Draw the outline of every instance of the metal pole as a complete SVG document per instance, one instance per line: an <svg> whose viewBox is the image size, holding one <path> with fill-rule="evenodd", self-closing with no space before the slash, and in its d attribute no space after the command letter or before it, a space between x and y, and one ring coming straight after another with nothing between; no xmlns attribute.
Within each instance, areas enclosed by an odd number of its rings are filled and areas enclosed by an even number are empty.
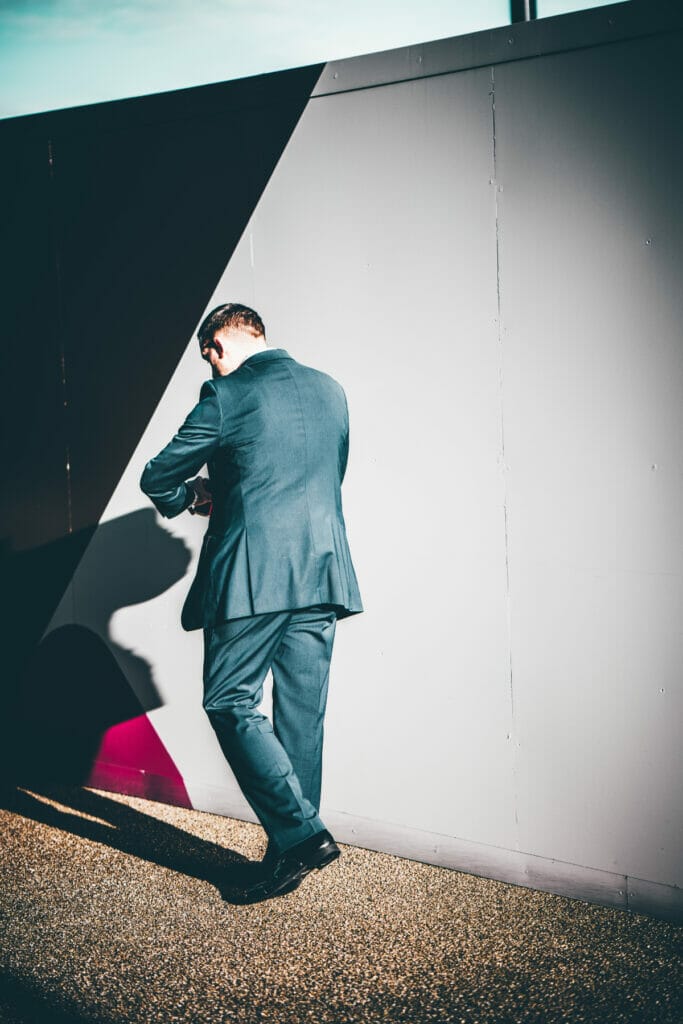
<svg viewBox="0 0 683 1024"><path fill-rule="evenodd" d="M537 16L536 7L536 0L510 0L510 8L511 22L528 21L535 20Z"/></svg>

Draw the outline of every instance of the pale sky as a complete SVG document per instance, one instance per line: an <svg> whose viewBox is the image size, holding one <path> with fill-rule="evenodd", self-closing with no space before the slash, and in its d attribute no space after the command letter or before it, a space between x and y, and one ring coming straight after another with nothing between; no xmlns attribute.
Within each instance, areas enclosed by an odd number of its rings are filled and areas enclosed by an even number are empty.
<svg viewBox="0 0 683 1024"><path fill-rule="evenodd" d="M511 18L509 0L343 0L175 0L0 0L0 118L222 81L458 35L507 24ZM539 18L604 4L609 0L537 0Z"/></svg>

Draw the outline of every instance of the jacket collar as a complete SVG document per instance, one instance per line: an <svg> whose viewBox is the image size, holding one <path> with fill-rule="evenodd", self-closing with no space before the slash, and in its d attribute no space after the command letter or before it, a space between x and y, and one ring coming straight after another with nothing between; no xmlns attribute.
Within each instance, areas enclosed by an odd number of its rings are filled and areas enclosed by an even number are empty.
<svg viewBox="0 0 683 1024"><path fill-rule="evenodd" d="M266 349L258 351L254 353L241 362L240 366L260 361L279 358L291 358L291 357L285 348L267 348Z"/></svg>

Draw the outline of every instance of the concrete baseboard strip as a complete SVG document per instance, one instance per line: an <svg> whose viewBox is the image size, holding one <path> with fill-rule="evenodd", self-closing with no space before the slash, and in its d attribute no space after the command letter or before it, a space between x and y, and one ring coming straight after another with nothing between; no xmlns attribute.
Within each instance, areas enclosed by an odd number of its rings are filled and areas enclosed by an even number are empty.
<svg viewBox="0 0 683 1024"><path fill-rule="evenodd" d="M683 923L683 890L675 886L637 879L621 874L601 870L413 829L400 825L373 821L322 808L321 815L338 841L484 877L622 910L643 914L677 923Z"/></svg>

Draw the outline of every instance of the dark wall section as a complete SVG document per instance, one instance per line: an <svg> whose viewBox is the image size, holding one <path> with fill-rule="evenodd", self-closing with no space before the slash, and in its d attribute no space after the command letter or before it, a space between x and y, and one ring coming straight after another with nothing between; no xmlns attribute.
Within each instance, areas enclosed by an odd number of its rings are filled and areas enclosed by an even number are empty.
<svg viewBox="0 0 683 1024"><path fill-rule="evenodd" d="M0 323L0 370L3 390L0 405L0 435L3 445L3 485L0 489L0 535L3 545L21 542L24 547L62 536L67 526L66 486L64 470L59 363L59 325L53 238L54 226L47 137L20 135L11 128L3 132L0 128L0 181L2 188L0 208L0 269L3 296Z"/></svg>
<svg viewBox="0 0 683 1024"><path fill-rule="evenodd" d="M20 689L21 669L49 620L299 118L323 67L317 65L223 84L9 120L0 123L2 206L2 277L5 297L0 321L1 425L5 481L0 502L3 585L10 606L3 617L6 711Z"/></svg>

